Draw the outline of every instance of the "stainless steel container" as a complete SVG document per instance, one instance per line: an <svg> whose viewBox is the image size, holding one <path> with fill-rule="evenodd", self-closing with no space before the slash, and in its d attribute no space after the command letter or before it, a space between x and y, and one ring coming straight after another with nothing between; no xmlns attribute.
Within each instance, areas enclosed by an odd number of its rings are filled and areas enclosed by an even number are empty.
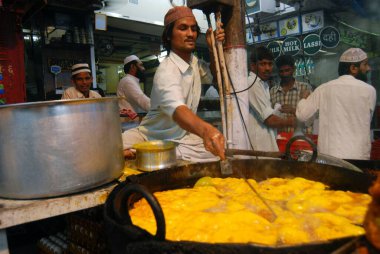
<svg viewBox="0 0 380 254"><path fill-rule="evenodd" d="M136 150L136 167L141 170L146 171L152 171L161 169L176 165L176 153L175 146L174 142L168 141L155 140L136 144L132 147Z"/></svg>
<svg viewBox="0 0 380 254"><path fill-rule="evenodd" d="M121 175L124 165L122 149L121 128L117 98L102 98L98 99L89 99L67 100L27 103L0 106L0 197L23 199L49 197L68 194L92 188L111 181Z"/></svg>

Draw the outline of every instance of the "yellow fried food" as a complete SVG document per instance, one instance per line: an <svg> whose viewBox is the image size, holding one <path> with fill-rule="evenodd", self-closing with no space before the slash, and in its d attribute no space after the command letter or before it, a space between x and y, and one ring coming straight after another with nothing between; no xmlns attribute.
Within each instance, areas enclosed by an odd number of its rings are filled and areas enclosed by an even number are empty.
<svg viewBox="0 0 380 254"><path fill-rule="evenodd" d="M182 240L215 243L254 243L268 245L285 245L300 244L348 236L354 236L364 234L363 228L359 226L363 221L367 206L372 198L366 194L330 190L322 183L298 177L293 179L273 178L260 182L250 179L250 182L276 213L277 217L274 221L270 219L273 215L271 212L243 180L236 178L217 178L205 177L198 180L193 188L164 191L154 193L163 210L166 222L167 240L184 241ZM134 224L154 234L156 230L155 222L152 211L146 201L142 199L135 203L130 212L131 217Z"/></svg>

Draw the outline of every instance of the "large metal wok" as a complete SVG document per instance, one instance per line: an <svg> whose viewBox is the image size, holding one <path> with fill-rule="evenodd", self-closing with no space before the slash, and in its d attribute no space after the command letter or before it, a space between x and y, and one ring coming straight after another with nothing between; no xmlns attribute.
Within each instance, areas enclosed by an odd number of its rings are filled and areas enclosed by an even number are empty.
<svg viewBox="0 0 380 254"><path fill-rule="evenodd" d="M121 175L124 165L124 159L122 153L121 126L120 122L117 98L101 98L99 99L87 99L67 100L14 104L0 106L0 196L7 198L24 199L49 197L67 194L91 188L113 180Z"/></svg>
<svg viewBox="0 0 380 254"><path fill-rule="evenodd" d="M252 178L258 181L273 177L281 177L286 178L303 177L307 179L319 181L329 185L331 189L344 190L366 193L374 178L369 175L339 167L314 163L276 160L264 160L251 159L247 160L232 160L232 175L222 175L219 162L187 165L128 177L126 181L117 186L108 197L105 207L105 217L108 236L110 240L110 247L113 253L233 253L329 253L352 239L351 237L295 246L271 247L252 244L212 244L182 241L178 242L165 240L165 226L162 212L154 197L150 193L166 190L193 186L196 181L203 176L222 177L232 176L238 178L242 175L247 178ZM141 196L147 199L153 209L157 223L157 231L155 236L138 227L132 225L128 210Z"/></svg>

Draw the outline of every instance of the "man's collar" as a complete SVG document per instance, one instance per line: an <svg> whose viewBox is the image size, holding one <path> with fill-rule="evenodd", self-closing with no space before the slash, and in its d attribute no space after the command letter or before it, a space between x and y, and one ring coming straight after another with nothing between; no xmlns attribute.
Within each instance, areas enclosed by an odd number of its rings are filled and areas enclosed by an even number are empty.
<svg viewBox="0 0 380 254"><path fill-rule="evenodd" d="M289 90L289 91L292 90L299 90L300 88L300 83L296 80L294 80L294 84L293 85ZM283 86L282 88L281 84L278 84L275 86L274 87L275 92L283 91Z"/></svg>
<svg viewBox="0 0 380 254"><path fill-rule="evenodd" d="M198 59L192 54L191 53L191 58L190 63L188 63L182 59L182 58L172 51L170 51L169 57L179 68L182 73L186 72L189 67L192 66L198 62Z"/></svg>
<svg viewBox="0 0 380 254"><path fill-rule="evenodd" d="M249 76L252 76L255 80L256 78L257 76L257 80L263 82L264 82L257 74L251 71L249 72Z"/></svg>
<svg viewBox="0 0 380 254"><path fill-rule="evenodd" d="M77 95L78 98L85 98L85 95L81 92L75 87L75 88Z"/></svg>
<svg viewBox="0 0 380 254"><path fill-rule="evenodd" d="M130 78L135 80L135 82L136 80L138 84L139 82L139 78L136 77L132 75L127 73L126 76Z"/></svg>

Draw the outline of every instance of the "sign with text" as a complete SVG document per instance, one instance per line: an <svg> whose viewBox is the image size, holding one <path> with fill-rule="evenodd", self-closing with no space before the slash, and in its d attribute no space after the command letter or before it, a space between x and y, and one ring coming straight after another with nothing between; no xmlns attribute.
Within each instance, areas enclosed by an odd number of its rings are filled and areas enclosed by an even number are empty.
<svg viewBox="0 0 380 254"><path fill-rule="evenodd" d="M304 53L307 55L315 55L321 48L321 43L319 35L315 34L308 34L303 40Z"/></svg>
<svg viewBox="0 0 380 254"><path fill-rule="evenodd" d="M323 28L320 33L320 39L323 46L327 48L335 48L339 43L340 39L340 35L339 30L334 27L330 26L326 26L328 27Z"/></svg>
<svg viewBox="0 0 380 254"><path fill-rule="evenodd" d="M267 46L267 47L272 53L275 59L276 58L281 54L281 47L280 43L277 42L277 41L274 41L270 42Z"/></svg>
<svg viewBox="0 0 380 254"><path fill-rule="evenodd" d="M298 38L294 37L288 37L283 41L282 48L283 53L289 55L295 56L296 55L300 52L301 48L301 42Z"/></svg>

